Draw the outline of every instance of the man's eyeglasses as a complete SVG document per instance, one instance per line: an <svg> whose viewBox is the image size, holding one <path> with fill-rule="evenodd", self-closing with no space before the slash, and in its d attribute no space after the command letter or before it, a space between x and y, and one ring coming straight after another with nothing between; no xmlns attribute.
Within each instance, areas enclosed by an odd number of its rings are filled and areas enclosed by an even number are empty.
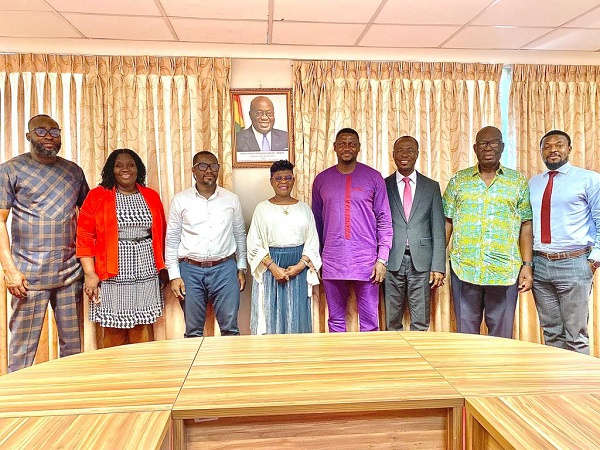
<svg viewBox="0 0 600 450"><path fill-rule="evenodd" d="M497 149L503 141L496 139L494 140L486 141L482 141L476 142L476 144L478 148L483 150L484 149L489 145L492 149Z"/></svg>
<svg viewBox="0 0 600 450"><path fill-rule="evenodd" d="M34 129L30 131L32 131L39 137L44 137L49 133L52 137L56 138L61 136L61 130L58 128L54 128L48 129L40 127Z"/></svg>
<svg viewBox="0 0 600 450"><path fill-rule="evenodd" d="M293 181L294 178L293 175L287 175L283 176L279 175L272 178L277 182L279 182L284 181L289 182Z"/></svg>
<svg viewBox="0 0 600 450"><path fill-rule="evenodd" d="M218 172L220 168L220 164L218 163L208 163L200 162L193 165L192 168L193 169L195 168L201 171L205 171L210 167L211 171L216 172Z"/></svg>

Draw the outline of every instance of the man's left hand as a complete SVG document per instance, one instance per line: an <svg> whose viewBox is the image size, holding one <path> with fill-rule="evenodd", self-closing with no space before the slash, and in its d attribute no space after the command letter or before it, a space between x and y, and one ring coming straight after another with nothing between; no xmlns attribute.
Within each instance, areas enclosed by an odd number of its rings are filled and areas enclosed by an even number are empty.
<svg viewBox="0 0 600 450"><path fill-rule="evenodd" d="M382 282L384 280L386 272L386 266L382 263L379 261L377 261L373 269L371 274L370 279L372 279L372 282L378 284Z"/></svg>
<svg viewBox="0 0 600 450"><path fill-rule="evenodd" d="M518 292L521 293L531 290L533 282L533 268L529 266L522 266L519 274L518 285Z"/></svg>
<svg viewBox="0 0 600 450"><path fill-rule="evenodd" d="M444 285L445 278L444 273L436 272L431 271L433 272L430 272L430 276L429 283L431 284L431 288L434 289L440 287Z"/></svg>
<svg viewBox="0 0 600 450"><path fill-rule="evenodd" d="M245 273L243 270L239 269L238 268L238 273L239 289L241 293L245 288L246 282Z"/></svg>

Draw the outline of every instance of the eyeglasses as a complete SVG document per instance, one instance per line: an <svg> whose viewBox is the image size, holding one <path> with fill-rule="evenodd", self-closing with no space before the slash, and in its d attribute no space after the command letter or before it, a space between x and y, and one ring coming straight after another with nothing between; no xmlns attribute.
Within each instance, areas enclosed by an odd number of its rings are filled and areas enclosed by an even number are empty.
<svg viewBox="0 0 600 450"><path fill-rule="evenodd" d="M210 167L211 171L214 172L218 172L220 168L220 164L218 163L208 163L201 162L194 164L192 167L192 169L196 168L201 171L205 171Z"/></svg>
<svg viewBox="0 0 600 450"><path fill-rule="evenodd" d="M250 111L250 115L255 118L259 118L265 115L269 118L273 118L274 116L274 111L270 110L265 111L259 110L252 110L254 111Z"/></svg>
<svg viewBox="0 0 600 450"><path fill-rule="evenodd" d="M294 177L293 175L287 175L283 176L279 175L272 178L277 182L285 181L288 182L293 181Z"/></svg>
<svg viewBox="0 0 600 450"><path fill-rule="evenodd" d="M495 140L486 141L482 141L476 142L477 147L480 149L485 149L488 145L493 149L497 149L502 143L502 141L498 139L493 139Z"/></svg>
<svg viewBox="0 0 600 450"><path fill-rule="evenodd" d="M54 128L48 129L40 127L34 129L30 131L32 131L39 137L44 137L49 133L52 137L56 138L61 136L61 130L58 128Z"/></svg>

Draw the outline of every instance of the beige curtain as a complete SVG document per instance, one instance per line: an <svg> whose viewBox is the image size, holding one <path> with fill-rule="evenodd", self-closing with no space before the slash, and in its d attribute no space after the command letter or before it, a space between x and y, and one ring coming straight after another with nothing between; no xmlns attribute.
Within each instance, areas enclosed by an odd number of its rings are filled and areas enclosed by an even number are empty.
<svg viewBox="0 0 600 450"><path fill-rule="evenodd" d="M319 172L337 162L332 147L336 132L343 127L355 127L361 139L360 161L378 169L385 177L395 170L391 154L392 143L400 136L408 134L416 137L420 143L420 154L416 170L439 181L443 190L454 172L474 164L472 145L475 133L482 127L488 125L500 126L499 86L503 65L443 63L372 62L360 61L297 61L293 65L294 99L295 163L297 167L297 196L310 203L312 181ZM448 286L438 291L432 301L432 318L431 329L435 331L448 331L452 329L453 314L451 310ZM353 298L348 316L349 329L358 329ZM325 330L326 311L320 307L321 330Z"/></svg>
<svg viewBox="0 0 600 450"><path fill-rule="evenodd" d="M545 170L539 151L539 141L546 132L553 129L563 130L571 136L573 148L569 159L574 165L597 171L600 171L600 158L597 147L600 136L600 98L597 91L600 86L600 66L592 66L516 65L513 69L509 103L509 120L514 130L513 138L516 144L518 167L526 176L531 177ZM541 343L542 338L532 295L521 300L518 317L521 322L519 329L519 338ZM589 311L590 351L593 356L600 356L600 295L598 287L594 287Z"/></svg>
<svg viewBox="0 0 600 450"><path fill-rule="evenodd" d="M166 213L174 194L192 185L191 162L193 153L208 149L216 154L223 165L221 185L231 189L232 178L231 115L229 92L231 62L228 58L80 56L13 54L0 56L0 163L29 150L25 137L27 120L35 114L46 113L54 117L63 129L63 156L80 164L86 174L90 186L96 186L100 180L100 173L107 155L114 149L128 147L139 153L148 168L147 185L160 193ZM154 326L157 338L181 337L184 329L181 308L173 298L167 297L164 317ZM0 287L0 374L5 372L7 363L7 323L10 312L3 283ZM48 319L37 357L38 362L56 357L56 334L52 322ZM85 350L95 348L95 327L86 319L84 325Z"/></svg>

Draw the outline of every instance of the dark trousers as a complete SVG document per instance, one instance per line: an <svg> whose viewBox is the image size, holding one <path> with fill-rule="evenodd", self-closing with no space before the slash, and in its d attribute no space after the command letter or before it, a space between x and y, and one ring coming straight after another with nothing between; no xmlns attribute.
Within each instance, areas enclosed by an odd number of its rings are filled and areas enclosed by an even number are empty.
<svg viewBox="0 0 600 450"><path fill-rule="evenodd" d="M430 319L431 286L429 282L430 271L420 272L415 269L410 254L406 253L402 259L402 263L398 271L387 270L384 283L387 329L403 331L402 321L405 309L408 304L410 316L410 331L428 331Z"/></svg>
<svg viewBox="0 0 600 450"><path fill-rule="evenodd" d="M472 284L459 279L451 268L451 284L456 320L457 332L473 334L479 334L482 320L484 316L489 336L512 338L515 312L518 298L518 280L511 286L481 285Z"/></svg>
<svg viewBox="0 0 600 450"><path fill-rule="evenodd" d="M184 313L186 326L185 337L198 337L203 336L208 301L212 300L217 321L222 335L240 335L237 320L240 298L239 285L237 275L237 266L234 259L230 259L211 268L202 268L183 261L180 262L180 273L185 285Z"/></svg>

